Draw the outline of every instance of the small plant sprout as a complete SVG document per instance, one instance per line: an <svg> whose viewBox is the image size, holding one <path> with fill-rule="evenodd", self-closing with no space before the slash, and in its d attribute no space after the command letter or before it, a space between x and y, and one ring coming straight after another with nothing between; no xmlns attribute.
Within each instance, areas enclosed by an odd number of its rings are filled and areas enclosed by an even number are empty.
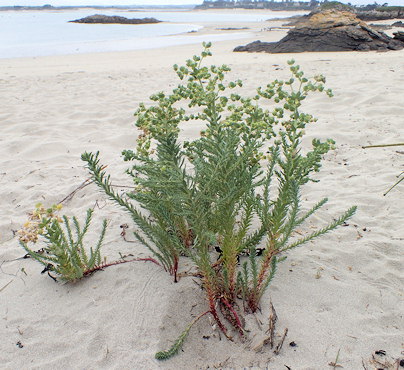
<svg viewBox="0 0 404 370"><path fill-rule="evenodd" d="M98 270L108 265L102 259L100 250L103 242L107 225L107 220L103 221L102 227L98 241L95 245L87 250L84 245L84 238L90 226L93 210L89 209L83 227L81 227L76 217L71 220L64 214L61 218L58 214L62 206L56 205L49 208L45 208L42 204L37 204L33 212L29 215L29 219L18 233L20 245L23 247L29 256L43 265L44 267L43 273L48 272L49 276L53 277L50 273L58 275L62 281L69 282L73 282ZM36 244L39 240L43 240L45 245L42 249L35 251L29 247L29 244Z"/></svg>

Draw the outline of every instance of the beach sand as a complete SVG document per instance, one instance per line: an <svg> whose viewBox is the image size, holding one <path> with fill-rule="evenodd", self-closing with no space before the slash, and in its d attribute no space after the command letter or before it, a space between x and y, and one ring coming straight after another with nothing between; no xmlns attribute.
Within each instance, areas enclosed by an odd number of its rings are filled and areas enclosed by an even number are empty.
<svg viewBox="0 0 404 370"><path fill-rule="evenodd" d="M263 32L258 25L248 40L216 42L209 63L231 65L230 77L245 80L244 93L253 94L256 87L289 76L287 61L293 57L308 75L324 74L336 97L330 99L322 94L314 95L304 103L304 110L320 119L307 129L307 142L316 137L323 139L330 137L336 139L336 149L325 156L322 169L316 177L320 182L304 186L303 199L308 207L327 195L330 204L308 223L309 228L317 228L354 204L359 208L349 224L290 253L262 300L262 312L257 315L264 329L268 326L269 303L271 299L278 316L277 331L280 336L287 327L288 334L278 356L266 345L258 352L252 350L250 341L233 343L221 338L205 316L194 326L180 354L163 363L153 359L157 351L168 348L193 317L206 310L204 294L191 278L182 278L177 284L159 267L151 263L137 262L111 267L75 284L59 284L41 273L41 265L29 259L18 259L25 254L14 235L38 201L48 205L60 202L83 183L89 176L80 158L82 152L100 150L102 163L107 164L115 185L130 185L120 153L124 149L134 148L137 135L133 114L139 103L148 101L149 95L160 90L169 91L179 83L171 66L201 51L201 45L187 45L154 50L0 60L0 182L1 186L0 255L0 369L192 369L222 368L243 369L333 369L329 364L335 361L345 369L378 368L369 363L375 351L384 350L388 356L375 357L382 361L403 358L403 207L404 185L399 185L387 195L383 195L403 169L404 148L400 147L362 149L363 145L404 142L403 88L404 84L404 51L283 54L279 55L232 53L235 46L259 39L264 41L280 39L286 31ZM128 239L134 227L129 217L93 185L88 185L64 202L64 213L83 219L87 208L95 207L93 238L104 217L110 221L103 252L110 262L119 258L119 253L145 257L149 254L137 244L122 240L120 225L128 223ZM253 345L259 344L255 318L248 318ZM187 123L180 137L184 139L198 135L198 129ZM183 262L182 271L188 270L189 263Z"/></svg>

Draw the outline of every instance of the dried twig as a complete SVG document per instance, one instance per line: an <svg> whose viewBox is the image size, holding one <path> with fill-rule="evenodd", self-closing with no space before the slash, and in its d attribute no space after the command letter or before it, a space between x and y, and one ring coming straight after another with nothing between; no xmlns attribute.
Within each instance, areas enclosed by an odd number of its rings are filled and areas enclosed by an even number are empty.
<svg viewBox="0 0 404 370"><path fill-rule="evenodd" d="M404 146L404 143L396 143L392 144L384 144L374 145L362 146L363 149L372 148L386 147L399 146Z"/></svg>
<svg viewBox="0 0 404 370"><path fill-rule="evenodd" d="M276 347L276 350L275 348L274 352L277 356L279 354L282 347L285 339L287 335L288 331L288 327L287 329L286 327L283 335L280 341Z"/></svg>
<svg viewBox="0 0 404 370"><path fill-rule="evenodd" d="M88 178L80 185L74 190L59 202L58 204L62 204L66 202L71 200L76 193L81 190L85 187L89 185L95 181L90 179L92 178Z"/></svg>
<svg viewBox="0 0 404 370"><path fill-rule="evenodd" d="M136 241L128 240L126 237L126 229L130 228L129 227L128 224L123 224L121 225L120 226L121 230L122 228L122 233L121 231L120 235L123 239L125 241L131 243L136 243Z"/></svg>
<svg viewBox="0 0 404 370"><path fill-rule="evenodd" d="M189 271L182 272L177 274L178 278L187 277L189 276L201 278L203 277L201 273L199 272L190 272L191 268ZM201 286L199 283L198 285L201 287Z"/></svg>
<svg viewBox="0 0 404 370"><path fill-rule="evenodd" d="M385 196L402 181L404 180L404 176L402 177L401 177L404 173L403 171L401 174L396 177L400 179L392 186L383 194Z"/></svg>
<svg viewBox="0 0 404 370"><path fill-rule="evenodd" d="M114 184L109 185L112 187L124 188L137 189L135 188L137 187L133 186L124 185Z"/></svg>
<svg viewBox="0 0 404 370"><path fill-rule="evenodd" d="M20 257L14 258L16 259L6 260L2 262L11 262L23 259L28 259L32 257L28 254L26 254ZM40 249L36 251L35 252L35 253L40 254L41 254L45 253L45 249L43 248Z"/></svg>
<svg viewBox="0 0 404 370"><path fill-rule="evenodd" d="M262 330L262 323L258 318L254 312L253 315L255 319L257 325L260 330Z"/></svg>
<svg viewBox="0 0 404 370"><path fill-rule="evenodd" d="M328 365L333 367L334 370L337 368L342 368L343 366L339 364L338 364L340 352L340 348L337 353L337 355L335 361L329 363Z"/></svg>
<svg viewBox="0 0 404 370"><path fill-rule="evenodd" d="M376 145L362 146L363 149L370 148L388 147L399 146L404 146L404 143L396 143L392 144L384 144ZM398 176L397 176L399 179L396 183L387 190L383 195L384 196L385 196L395 187L404 180L404 177L400 178L403 174L404 172L403 172Z"/></svg>
<svg viewBox="0 0 404 370"><path fill-rule="evenodd" d="M94 182L91 177L87 179L74 190L70 193L58 203L61 204L62 204L72 199L73 197L76 193ZM128 188L134 189L135 187L134 186L120 185L115 184L113 185L111 184L112 187L127 188ZM107 168L107 164L100 169L105 170L103 169Z"/></svg>
<svg viewBox="0 0 404 370"><path fill-rule="evenodd" d="M1 288L0 287L0 292L2 292L7 286L11 284L13 280L10 281L5 285Z"/></svg>
<svg viewBox="0 0 404 370"><path fill-rule="evenodd" d="M147 258L136 258L128 260L124 260L124 259L116 261L109 263L104 263L100 265L98 265L90 269L85 271L83 275L85 277L90 275L97 271L102 271L106 268L112 266L118 265L131 262L136 262L140 261L145 262L151 262L159 266L161 266L159 262L153 258L149 257Z"/></svg>
<svg viewBox="0 0 404 370"><path fill-rule="evenodd" d="M270 310L269 323L269 327L267 331L268 334L269 332L269 343L271 348L273 348L274 345L275 329L276 324L277 320L277 315L273 305L271 301L270 304Z"/></svg>

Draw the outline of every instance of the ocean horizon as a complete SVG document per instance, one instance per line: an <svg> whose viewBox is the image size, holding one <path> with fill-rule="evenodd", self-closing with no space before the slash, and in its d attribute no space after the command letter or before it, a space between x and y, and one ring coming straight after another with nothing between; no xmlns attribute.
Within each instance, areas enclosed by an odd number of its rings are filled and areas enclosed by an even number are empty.
<svg viewBox="0 0 404 370"><path fill-rule="evenodd" d="M124 51L165 47L183 44L198 43L205 41L219 41L245 38L249 36L248 30L244 31L231 32L227 34L195 35L189 35L203 28L203 23L212 23L221 24L243 22L258 22L276 18L284 18L299 14L304 14L304 12L273 12L269 11L253 13L243 12L219 13L183 10L173 11L148 11L77 9L79 10L52 10L4 11L0 12L0 58L32 57L100 52ZM129 18L138 18L153 17L164 23L135 25L115 24L88 24L68 23L70 21L92 15L100 12L105 15L117 15Z"/></svg>

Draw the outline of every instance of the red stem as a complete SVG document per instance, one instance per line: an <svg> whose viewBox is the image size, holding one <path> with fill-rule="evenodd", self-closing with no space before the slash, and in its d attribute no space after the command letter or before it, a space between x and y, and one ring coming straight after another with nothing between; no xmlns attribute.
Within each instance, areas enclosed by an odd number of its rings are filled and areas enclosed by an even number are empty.
<svg viewBox="0 0 404 370"><path fill-rule="evenodd" d="M215 301L216 301L214 292L213 292L208 280L205 275L204 281L205 279L205 288L207 293L210 310L209 312L211 313L217 324L220 329L227 338L231 340L231 339L227 334L227 330L226 328L221 321L218 315L217 311L215 307Z"/></svg>
<svg viewBox="0 0 404 370"><path fill-rule="evenodd" d="M148 262L146 261L152 262L159 266L161 266L161 265L156 259L149 257L145 258L139 258L127 261L124 262L140 261L143 261ZM124 263L123 261L122 263Z"/></svg>
<svg viewBox="0 0 404 370"><path fill-rule="evenodd" d="M241 336L244 336L243 326L242 326L241 322L237 313L234 309L227 301L223 296L221 299L221 301L233 315L234 318L237 324L239 332Z"/></svg>
<svg viewBox="0 0 404 370"><path fill-rule="evenodd" d="M178 281L177 277L178 265L178 257L176 256L174 260L174 282L177 283Z"/></svg>
<svg viewBox="0 0 404 370"><path fill-rule="evenodd" d="M85 271L82 276L87 276L91 274L96 271L103 270L103 269L108 267L125 263L139 261L143 261L148 262L146 261L152 262L158 265L159 266L161 266L159 262L156 260L150 257L146 258L139 258L128 260L124 260L116 261L109 263L105 263L94 267L90 269Z"/></svg>
<svg viewBox="0 0 404 370"><path fill-rule="evenodd" d="M178 257L176 256L174 256L174 261L173 266L169 269L169 273L174 276L174 282L177 283L178 281L178 262L179 264Z"/></svg>
<svg viewBox="0 0 404 370"><path fill-rule="evenodd" d="M265 255L265 259L261 266L260 272L257 281L257 285L255 289L249 294L248 304L250 308L253 313L257 311L258 307L258 302L261 292L262 285L267 275L268 269L272 260L273 257L277 255L279 251L273 249Z"/></svg>
<svg viewBox="0 0 404 370"><path fill-rule="evenodd" d="M213 302L210 302L210 312L214 318L220 329L227 338L231 340L231 339L227 334L227 330L226 328L220 320Z"/></svg>

